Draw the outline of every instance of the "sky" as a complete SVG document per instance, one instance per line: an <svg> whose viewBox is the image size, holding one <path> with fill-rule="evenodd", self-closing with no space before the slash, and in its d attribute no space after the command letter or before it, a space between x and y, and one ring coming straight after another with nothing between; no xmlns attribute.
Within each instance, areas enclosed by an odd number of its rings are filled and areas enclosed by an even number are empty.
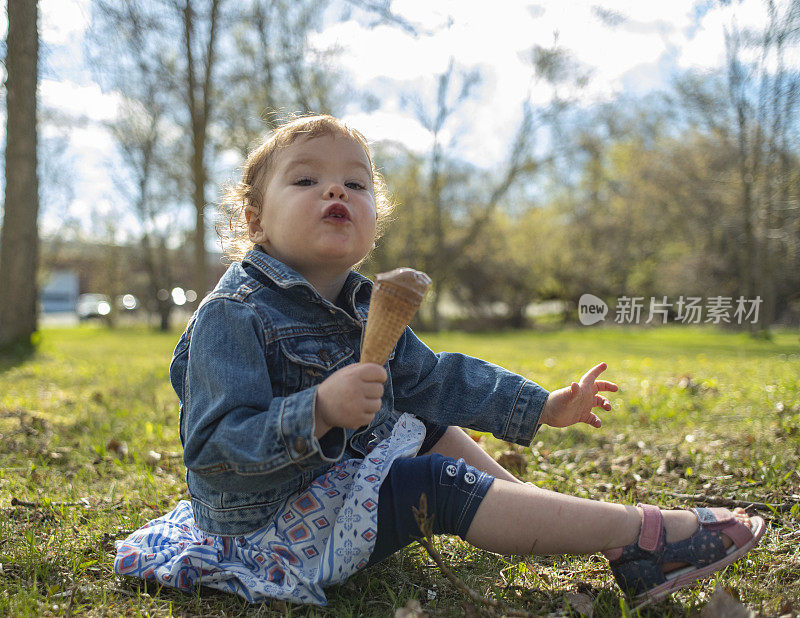
<svg viewBox="0 0 800 618"><path fill-rule="evenodd" d="M431 145L431 136L414 117L413 110L402 102L401 92L434 93L437 76L453 61L458 69L479 68L484 78L474 96L461 107L444 132L456 136L459 157L486 168L501 161L521 115L521 104L530 92L534 104L545 104L552 95L550 87L532 81L532 68L527 59L534 44L549 47L557 36L558 45L568 51L591 78L578 97L585 105L623 95L642 95L666 86L674 75L687 69L712 70L724 64L724 29L734 23L745 28L763 26L766 13L763 0L734 0L726 7L710 0L639 1L635 0L393 0L393 10L418 28L416 37L395 26L381 25L371 29L355 20L339 23L330 20L310 41L320 47L337 46L340 50L337 62L354 87L380 96L376 110L364 111L359 104L349 105L343 118L374 141L389 139L404 143L408 148L424 153ZM114 118L121 97L100 91L83 59L82 38L89 22L89 0L40 0L42 55L40 97L43 105L78 121L73 127L43 125L43 136L58 135L68 140L71 191L67 211L42 223L45 234L67 216L80 218L91 212L113 212L120 205L108 170L115 164L113 142L102 124ZM7 26L4 9L0 18L0 33L4 37Z"/></svg>

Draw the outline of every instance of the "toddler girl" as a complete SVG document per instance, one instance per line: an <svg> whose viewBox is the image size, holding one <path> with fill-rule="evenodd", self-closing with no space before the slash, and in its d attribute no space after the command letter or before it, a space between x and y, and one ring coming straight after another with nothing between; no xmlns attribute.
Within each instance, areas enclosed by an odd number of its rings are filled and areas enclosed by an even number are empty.
<svg viewBox="0 0 800 618"><path fill-rule="evenodd" d="M499 465L458 427L490 432L499 439L528 446L541 423L560 428L581 422L597 427L602 423L592 409L612 409L602 392L617 391L617 385L599 378L606 364L598 364L570 386L549 392L530 380L478 359L454 353L434 353L407 328L385 366L358 362L372 283L352 270L370 251L391 207L364 136L329 116L300 117L280 127L248 157L240 184L229 192L227 203L240 203L249 249L235 261L196 311L176 347L170 369L171 381L180 401L180 429L190 499L117 544L115 570L186 590L199 583L239 594L250 601L274 598L325 605L323 588L389 556L420 536L412 510L424 492L436 534L457 534L475 546L504 554L587 554L604 551L619 584L638 598L657 598L724 567L748 552L763 534L765 522L740 510L708 509L668 511L575 498L522 483Z"/></svg>

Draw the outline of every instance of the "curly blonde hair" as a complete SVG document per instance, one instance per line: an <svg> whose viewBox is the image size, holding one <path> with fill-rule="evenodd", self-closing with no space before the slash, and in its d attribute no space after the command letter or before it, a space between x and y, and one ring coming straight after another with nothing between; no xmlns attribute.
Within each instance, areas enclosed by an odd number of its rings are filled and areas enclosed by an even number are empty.
<svg viewBox="0 0 800 618"><path fill-rule="evenodd" d="M373 188L377 212L377 223L376 240L382 235L394 206L390 197L383 177L373 162L368 141L360 132L344 124L341 120L329 115L307 115L293 117L268 134L262 142L249 153L243 166L241 180L226 187L220 202L220 222L217 226L217 232L220 237L226 258L232 261L241 260L254 245L249 239L246 211L260 215L262 207L262 195L275 165L277 153L299 139L308 139L325 136L342 136L353 140L363 147L370 165Z"/></svg>

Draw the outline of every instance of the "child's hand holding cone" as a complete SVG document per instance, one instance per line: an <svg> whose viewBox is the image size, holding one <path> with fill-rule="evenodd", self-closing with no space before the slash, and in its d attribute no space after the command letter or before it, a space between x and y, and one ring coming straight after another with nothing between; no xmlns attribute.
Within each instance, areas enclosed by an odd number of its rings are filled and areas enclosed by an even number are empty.
<svg viewBox="0 0 800 618"><path fill-rule="evenodd" d="M332 374L319 385L314 409L315 435L318 439L333 427L341 427L353 429L369 425L381 406L384 384L388 376L383 367L397 341L417 310L430 283L430 278L423 273L407 268L403 268L377 275L371 298L371 302L362 345L361 363L348 365Z"/></svg>

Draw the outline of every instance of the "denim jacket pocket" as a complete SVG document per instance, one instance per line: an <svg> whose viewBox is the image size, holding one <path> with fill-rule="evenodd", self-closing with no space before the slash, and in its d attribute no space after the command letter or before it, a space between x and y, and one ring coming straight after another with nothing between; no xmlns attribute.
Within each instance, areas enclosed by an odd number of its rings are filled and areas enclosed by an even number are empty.
<svg viewBox="0 0 800 618"><path fill-rule="evenodd" d="M343 342L329 341L320 341L317 337L308 336L284 338L279 344L284 367L284 382L282 386L294 392L313 386L319 383L332 372L348 364L348 360L353 357L354 351Z"/></svg>

